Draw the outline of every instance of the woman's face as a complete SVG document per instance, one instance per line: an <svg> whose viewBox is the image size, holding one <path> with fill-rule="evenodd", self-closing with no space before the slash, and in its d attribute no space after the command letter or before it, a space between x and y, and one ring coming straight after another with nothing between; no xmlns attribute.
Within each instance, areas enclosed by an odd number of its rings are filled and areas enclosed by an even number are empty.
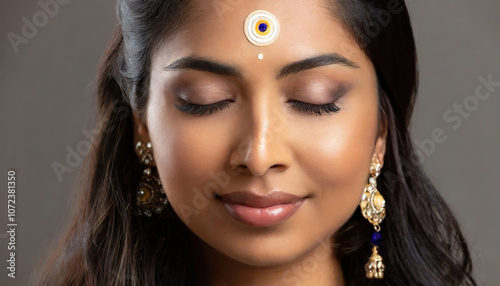
<svg viewBox="0 0 500 286"><path fill-rule="evenodd" d="M267 266L287 263L312 251L336 232L355 211L368 176L372 156L375 152L382 160L385 147L385 134L379 131L376 76L372 64L338 20L331 15L322 1L290 1L229 1L217 6L212 0L193 3L189 17L178 31L161 44L152 57L149 99L145 119L135 121L136 140L151 141L159 175L172 207L185 224L204 242L220 253L242 263L258 266ZM249 13L261 9L269 11L279 20L281 29L277 40L269 46L259 47L250 43L244 33L243 24ZM208 108L194 105L213 105Z"/></svg>

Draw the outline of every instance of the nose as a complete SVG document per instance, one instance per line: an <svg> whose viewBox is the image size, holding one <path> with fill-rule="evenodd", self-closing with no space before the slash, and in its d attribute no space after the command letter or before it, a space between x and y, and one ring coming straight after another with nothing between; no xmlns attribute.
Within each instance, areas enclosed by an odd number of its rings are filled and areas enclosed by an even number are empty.
<svg viewBox="0 0 500 286"><path fill-rule="evenodd" d="M245 113L240 117L241 126L245 126L238 135L237 146L232 150L229 163L232 169L251 174L255 176L262 176L269 172L283 172L291 166L292 158L291 145L289 141L289 126L281 110L276 105L272 106L265 101L253 104L254 108Z"/></svg>

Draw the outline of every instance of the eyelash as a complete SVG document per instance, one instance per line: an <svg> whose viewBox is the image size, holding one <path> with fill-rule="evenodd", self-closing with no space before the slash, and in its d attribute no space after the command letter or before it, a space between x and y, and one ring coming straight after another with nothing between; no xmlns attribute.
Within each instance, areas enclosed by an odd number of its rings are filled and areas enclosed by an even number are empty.
<svg viewBox="0 0 500 286"><path fill-rule="evenodd" d="M235 102L232 100L226 100L218 102L212 104L202 105L190 103L183 100L185 104L181 105L176 105L177 108L186 113L191 114L197 116L204 116L207 112L210 114L224 109L228 107L231 102ZM288 102L298 111L310 114L318 115L322 115L325 113L329 114L333 113L337 113L340 109L334 102L325 104L312 104L294 100Z"/></svg>
<svg viewBox="0 0 500 286"><path fill-rule="evenodd" d="M318 115L323 115L323 113L331 114L332 113L337 113L341 109L333 102L325 104L312 104L299 101L291 100L293 101L289 101L293 107L297 109L299 111L306 113Z"/></svg>
<svg viewBox="0 0 500 286"><path fill-rule="evenodd" d="M208 111L210 115L214 112L227 108L231 102L234 102L231 100L226 100L218 102L211 104L204 105L194 104L183 100L184 104L182 105L176 105L177 108L184 112L197 116L204 116Z"/></svg>

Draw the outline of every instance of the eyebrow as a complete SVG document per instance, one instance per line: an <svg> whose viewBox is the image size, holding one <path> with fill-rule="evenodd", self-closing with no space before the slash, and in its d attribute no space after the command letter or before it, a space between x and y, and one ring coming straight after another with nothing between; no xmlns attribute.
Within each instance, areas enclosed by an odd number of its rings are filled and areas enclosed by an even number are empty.
<svg viewBox="0 0 500 286"><path fill-rule="evenodd" d="M278 73L276 78L278 79L307 70L323 66L335 64L340 64L348 67L355 68L360 68L357 64L338 54L333 53L331 54L327 54L319 55L314 57L301 60L294 62L283 67Z"/></svg>
<svg viewBox="0 0 500 286"><path fill-rule="evenodd" d="M239 67L216 62L205 58L188 56L177 60L165 68L165 70L186 69L209 72L214 74L233 77L243 78L243 74ZM357 64L340 55L335 53L324 54L301 60L288 64L280 69L277 74L276 79L278 79L307 70L327 65L338 64L352 68L360 68Z"/></svg>
<svg viewBox="0 0 500 286"><path fill-rule="evenodd" d="M204 58L194 57L185 57L175 61L171 64L165 68L165 70L182 69L188 69L200 71L204 71L220 75L232 77L238 77L242 78L243 76L239 68L235 66L228 65L209 60Z"/></svg>

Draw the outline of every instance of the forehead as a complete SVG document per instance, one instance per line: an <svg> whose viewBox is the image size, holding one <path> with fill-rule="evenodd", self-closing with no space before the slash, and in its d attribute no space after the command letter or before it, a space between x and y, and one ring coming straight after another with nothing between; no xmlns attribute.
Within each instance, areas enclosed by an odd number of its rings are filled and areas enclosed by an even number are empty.
<svg viewBox="0 0 500 286"><path fill-rule="evenodd" d="M280 65L320 54L337 53L349 59L354 60L362 67L368 59L339 20L333 16L330 6L325 0L314 0L310 1L296 0L260 1L229 0L197 1L190 2L187 16L176 32L160 46L162 62L170 62L180 57L187 56L200 56L240 65L244 68L245 64ZM267 10L275 16L280 26L280 32L275 42L268 46L260 47L249 42L245 35L244 24L246 17L255 10ZM264 58L261 62L257 58L257 54L263 54Z"/></svg>

